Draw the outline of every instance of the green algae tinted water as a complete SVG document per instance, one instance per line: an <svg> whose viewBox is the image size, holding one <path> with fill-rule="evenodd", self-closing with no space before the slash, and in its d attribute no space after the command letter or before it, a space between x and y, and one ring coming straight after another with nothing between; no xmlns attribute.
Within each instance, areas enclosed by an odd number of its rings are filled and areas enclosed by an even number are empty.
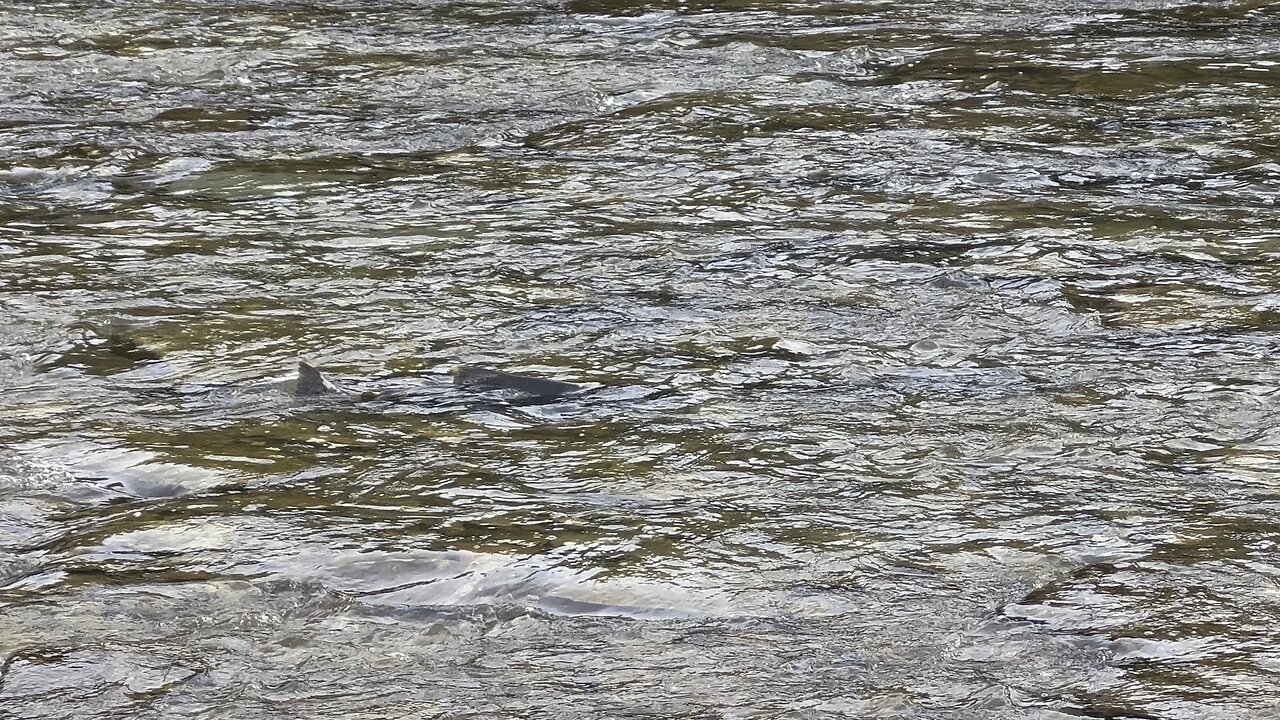
<svg viewBox="0 0 1280 720"><path fill-rule="evenodd" d="M807 718L1267 720L1280 717L1280 273L1280 13L1272 3L1243 1L881 2L165 2L6 2L0 16L0 718ZM590 391L542 403L451 385L460 362L581 384ZM351 392L299 399L288 389L302 358Z"/></svg>

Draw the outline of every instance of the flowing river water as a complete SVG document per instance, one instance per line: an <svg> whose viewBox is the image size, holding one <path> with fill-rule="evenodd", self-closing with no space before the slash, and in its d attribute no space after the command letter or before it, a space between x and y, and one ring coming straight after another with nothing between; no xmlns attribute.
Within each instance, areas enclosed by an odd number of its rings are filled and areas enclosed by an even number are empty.
<svg viewBox="0 0 1280 720"><path fill-rule="evenodd" d="M1250 720L1280 717L1280 7L1251 0L905 0L901 2L316 0L10 0L0 10L0 718L821 718ZM464 362L592 385L589 393L532 404L451 386L449 369ZM294 397L287 388L300 358L353 387L393 387L393 398Z"/></svg>

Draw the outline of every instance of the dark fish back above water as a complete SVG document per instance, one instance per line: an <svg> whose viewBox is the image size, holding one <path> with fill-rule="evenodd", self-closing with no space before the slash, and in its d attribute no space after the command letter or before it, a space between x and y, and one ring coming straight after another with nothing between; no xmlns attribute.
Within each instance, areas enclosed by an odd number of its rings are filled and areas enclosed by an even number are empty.
<svg viewBox="0 0 1280 720"><path fill-rule="evenodd" d="M472 365L460 365L452 371L455 384L462 386L494 390L512 390L527 395L540 398L552 398L584 390L584 386L567 382L514 374Z"/></svg>

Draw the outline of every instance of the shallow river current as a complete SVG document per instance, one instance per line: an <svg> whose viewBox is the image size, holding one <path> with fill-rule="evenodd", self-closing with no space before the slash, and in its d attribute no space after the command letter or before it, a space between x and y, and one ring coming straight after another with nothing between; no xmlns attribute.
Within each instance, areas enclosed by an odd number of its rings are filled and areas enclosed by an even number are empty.
<svg viewBox="0 0 1280 720"><path fill-rule="evenodd" d="M548 718L1268 720L1280 713L1280 6L1254 0L995 0L632 2L15 0L0 4L0 719ZM461 362L586 384L590 391L542 403L453 386L449 370ZM390 397L295 397L288 385L301 358L350 388L391 388Z"/></svg>

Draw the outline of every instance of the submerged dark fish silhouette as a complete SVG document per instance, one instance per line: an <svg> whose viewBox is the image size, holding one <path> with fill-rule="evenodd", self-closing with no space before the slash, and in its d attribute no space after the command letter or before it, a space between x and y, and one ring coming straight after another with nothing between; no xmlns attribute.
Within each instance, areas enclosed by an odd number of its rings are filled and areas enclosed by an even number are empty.
<svg viewBox="0 0 1280 720"><path fill-rule="evenodd" d="M109 318L101 322L83 319L71 324L70 328L95 335L105 341L105 348L111 354L131 361L154 360L162 359L160 352L137 337L135 333L144 327L141 323L133 323L120 318Z"/></svg>
<svg viewBox="0 0 1280 720"><path fill-rule="evenodd" d="M509 373L476 366L460 365L452 371L455 385L485 390L510 390L532 398L549 399L583 390L584 386L566 382ZM380 390L357 392L348 390L330 381L317 369L305 362L299 362L297 379L292 393L300 398L341 393L348 393L362 400L396 399L405 392L394 390L386 392Z"/></svg>

